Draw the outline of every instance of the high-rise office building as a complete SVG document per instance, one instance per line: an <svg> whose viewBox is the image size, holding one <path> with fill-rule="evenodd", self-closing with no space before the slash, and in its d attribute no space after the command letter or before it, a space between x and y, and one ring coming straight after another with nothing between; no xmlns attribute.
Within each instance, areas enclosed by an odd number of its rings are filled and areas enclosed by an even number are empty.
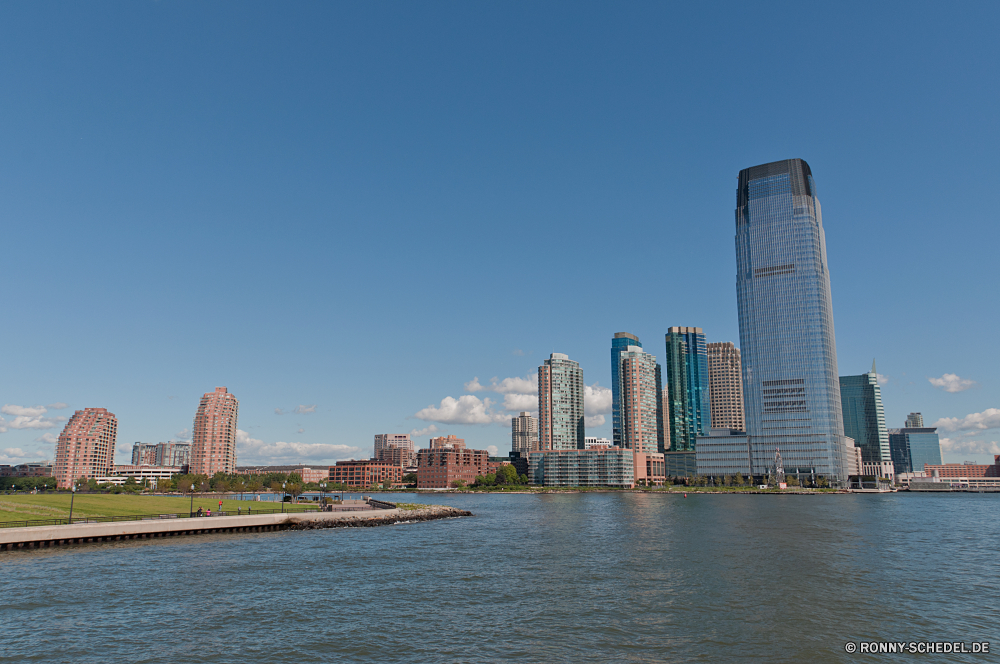
<svg viewBox="0 0 1000 664"><path fill-rule="evenodd" d="M755 471L770 464L779 448L786 474L824 476L832 482L846 482L853 464L853 450L844 436L829 273L820 205L810 168L802 159L790 159L744 169L739 174L736 211L737 293L746 423Z"/></svg>
<svg viewBox="0 0 1000 664"><path fill-rule="evenodd" d="M923 472L925 464L934 465L942 465L942 457L939 438L936 428L930 427L906 427L899 429L888 429L891 456L896 474L907 472Z"/></svg>
<svg viewBox="0 0 1000 664"><path fill-rule="evenodd" d="M109 476L114 469L114 459L117 431L117 420L115 415L104 408L85 408L74 413L67 423L57 441L55 462L53 472L59 487L67 488L77 479Z"/></svg>
<svg viewBox="0 0 1000 664"><path fill-rule="evenodd" d="M666 374L665 385L667 408L666 417L669 430L671 451L694 451L697 435L707 436L711 425L711 405L707 348L703 329L696 327L669 327L666 336L666 352L664 364Z"/></svg>
<svg viewBox="0 0 1000 664"><path fill-rule="evenodd" d="M161 442L156 445L155 464L159 466L179 467L188 466L190 462L190 458L191 444L182 442Z"/></svg>
<svg viewBox="0 0 1000 664"><path fill-rule="evenodd" d="M745 431L745 425L740 350L731 342L715 342L707 344L711 413L711 427Z"/></svg>
<svg viewBox="0 0 1000 664"><path fill-rule="evenodd" d="M873 362L872 372L855 376L843 376L839 378L845 435L853 439L856 447L860 448L864 465L891 461L891 457L888 434L877 376Z"/></svg>
<svg viewBox="0 0 1000 664"><path fill-rule="evenodd" d="M912 412L906 417L904 428L924 428L924 423L923 418L921 413L917 412Z"/></svg>
<svg viewBox="0 0 1000 664"><path fill-rule="evenodd" d="M132 465L156 465L156 452L157 444L136 442L133 446L132 453Z"/></svg>
<svg viewBox="0 0 1000 664"><path fill-rule="evenodd" d="M629 346L620 353L619 390L621 397L621 446L638 452L655 453L662 451L663 441L663 405L660 367L656 364L656 357L637 346Z"/></svg>
<svg viewBox="0 0 1000 664"><path fill-rule="evenodd" d="M518 416L512 418L511 422L512 434L512 451L525 454L538 449L538 420L527 412L521 412Z"/></svg>
<svg viewBox="0 0 1000 664"><path fill-rule="evenodd" d="M214 392L204 394L194 419L190 466L190 473L212 476L217 472L234 473L237 464L236 441L239 400L224 387L217 387Z"/></svg>
<svg viewBox="0 0 1000 664"><path fill-rule="evenodd" d="M584 386L582 370L577 362L570 360L567 355L553 352L538 370L539 450L552 450L583 449L585 434L584 411Z"/></svg>
<svg viewBox="0 0 1000 664"><path fill-rule="evenodd" d="M621 415L622 404L621 399L619 374L621 365L621 354L630 346L643 347L637 336L626 332L618 332L613 335L611 350L611 356L612 378L611 382L612 392L612 438L614 445L623 446Z"/></svg>

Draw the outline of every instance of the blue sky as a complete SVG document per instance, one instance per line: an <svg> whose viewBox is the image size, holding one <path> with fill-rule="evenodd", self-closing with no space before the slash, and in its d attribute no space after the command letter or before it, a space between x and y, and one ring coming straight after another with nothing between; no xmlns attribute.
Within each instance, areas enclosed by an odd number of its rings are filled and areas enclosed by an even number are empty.
<svg viewBox="0 0 1000 664"><path fill-rule="evenodd" d="M79 407L106 407L119 417L118 460L128 459L132 443L183 439L203 393L224 384L241 400L239 462L320 462L367 455L375 433L436 430L465 437L472 447L509 449L509 415L532 400L523 382L553 350L580 361L591 392L588 434L609 435L610 338L615 331L633 331L660 357L668 325L703 326L710 341L737 340L733 209L739 169L793 156L810 162L823 206L841 375L863 373L877 359L889 427L900 426L910 410L942 424L946 461L991 460L1000 440L996 287L998 145L999 5L908 3L430 3L35 3L0 5L0 232L5 311L0 332L0 464L51 457L63 420Z"/></svg>

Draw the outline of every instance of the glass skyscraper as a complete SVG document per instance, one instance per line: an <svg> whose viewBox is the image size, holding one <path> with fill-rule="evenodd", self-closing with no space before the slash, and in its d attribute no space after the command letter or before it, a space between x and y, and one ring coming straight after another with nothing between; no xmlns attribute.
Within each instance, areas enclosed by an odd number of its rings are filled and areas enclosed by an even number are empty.
<svg viewBox="0 0 1000 664"><path fill-rule="evenodd" d="M666 420L669 431L671 451L694 451L697 436L707 436L711 425L711 410L708 359L705 337L702 328L692 327L671 327L665 336L666 346L665 362L666 384L664 388L667 404Z"/></svg>
<svg viewBox="0 0 1000 664"><path fill-rule="evenodd" d="M907 472L923 472L925 464L940 465L942 461L939 437L936 428L928 427L907 427L899 429L889 429L890 447L894 469L897 474Z"/></svg>
<svg viewBox="0 0 1000 664"><path fill-rule="evenodd" d="M612 377L611 383L612 389L612 439L615 446L623 447L622 408L620 381L621 354L630 346L643 347L637 336L626 332L618 332L613 335L611 351Z"/></svg>
<svg viewBox="0 0 1000 664"><path fill-rule="evenodd" d="M538 401L539 411L538 426L539 450L557 450L584 449L585 428L584 411L584 386L582 370L579 364L561 353L551 353L550 357L538 368Z"/></svg>
<svg viewBox="0 0 1000 664"><path fill-rule="evenodd" d="M800 159L790 159L744 169L739 174L736 211L737 295L747 430L755 472L773 463L776 448L780 449L786 474L825 476L833 482L846 482L853 464L844 431L835 341L830 282L820 204L817 199L815 183L808 164Z"/></svg>
<svg viewBox="0 0 1000 664"><path fill-rule="evenodd" d="M861 375L840 377L840 386L845 435L854 439L856 447L861 449L863 463L878 463L892 461L888 434L876 371L873 363L872 371Z"/></svg>

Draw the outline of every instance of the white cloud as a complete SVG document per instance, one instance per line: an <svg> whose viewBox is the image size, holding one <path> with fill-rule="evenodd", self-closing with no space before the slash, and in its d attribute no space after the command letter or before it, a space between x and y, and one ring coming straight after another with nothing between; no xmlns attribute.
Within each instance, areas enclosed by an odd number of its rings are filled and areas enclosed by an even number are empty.
<svg viewBox="0 0 1000 664"><path fill-rule="evenodd" d="M45 414L47 411L46 407L42 406L29 407L6 404L0 408L0 412L10 415L35 418Z"/></svg>
<svg viewBox="0 0 1000 664"><path fill-rule="evenodd" d="M490 455L491 456L495 456L498 454L499 450L498 446L491 445L486 448Z"/></svg>
<svg viewBox="0 0 1000 664"><path fill-rule="evenodd" d="M36 442L50 443L50 444L58 442L58 437L52 433L46 432L39 437L33 440Z"/></svg>
<svg viewBox="0 0 1000 664"><path fill-rule="evenodd" d="M537 394L537 381L530 376L524 377L511 377L505 378L501 381L496 377L491 378L489 385L482 385L476 376L472 381L465 383L465 391L470 392L491 391L503 394Z"/></svg>
<svg viewBox="0 0 1000 664"><path fill-rule="evenodd" d="M2 417L0 417L0 433L4 433L8 431L8 429L6 425L7 424L6 420Z"/></svg>
<svg viewBox="0 0 1000 664"><path fill-rule="evenodd" d="M3 456L11 458L22 458L26 456L24 451L20 448L5 448L3 451Z"/></svg>
<svg viewBox="0 0 1000 664"><path fill-rule="evenodd" d="M880 386L887 384L890 380L888 376L880 373L876 373L877 382Z"/></svg>
<svg viewBox="0 0 1000 664"><path fill-rule="evenodd" d="M174 439L177 441L185 442L184 441L190 442L191 438L191 430L186 428L176 433Z"/></svg>
<svg viewBox="0 0 1000 664"><path fill-rule="evenodd" d="M1000 428L1000 409L994 408L989 408L980 413L973 413L961 418L941 418L932 425L945 432L985 430Z"/></svg>
<svg viewBox="0 0 1000 664"><path fill-rule="evenodd" d="M523 350L519 349L515 349L512 351L512 355L520 357L523 357L525 354Z"/></svg>
<svg viewBox="0 0 1000 664"><path fill-rule="evenodd" d="M486 424L503 422L509 417L505 414L494 412L492 408L494 402L487 398L482 400L472 395L464 395L457 399L449 396L442 399L438 407L431 405L417 412L414 416L419 419L447 424Z"/></svg>
<svg viewBox="0 0 1000 664"><path fill-rule="evenodd" d="M939 378L928 378L928 381L934 386L950 393L955 393L964 391L976 385L975 381L967 379L961 379L958 375L946 373Z"/></svg>
<svg viewBox="0 0 1000 664"><path fill-rule="evenodd" d="M47 429L57 427L59 420L63 420L66 418L47 418L38 416L34 417L26 416L18 416L8 423L7 426L14 429Z"/></svg>
<svg viewBox="0 0 1000 664"><path fill-rule="evenodd" d="M250 464L275 464L321 462L344 459L355 456L362 450L358 447L343 445L290 442L265 443L264 441L250 437L248 433L242 430L237 430L237 453L241 465Z"/></svg>
<svg viewBox="0 0 1000 664"><path fill-rule="evenodd" d="M533 412L537 411L538 405L538 399L536 395L526 394L505 394L503 401L504 410L516 412L525 411Z"/></svg>
<svg viewBox="0 0 1000 664"><path fill-rule="evenodd" d="M612 412L612 392L610 388L602 387L596 383L592 386L585 386L585 413L592 415L605 414Z"/></svg>
<svg viewBox="0 0 1000 664"><path fill-rule="evenodd" d="M280 408L275 408L273 412L277 415L283 415L286 413Z"/></svg>
<svg viewBox="0 0 1000 664"><path fill-rule="evenodd" d="M409 434L411 437L416 437L428 435L432 433L436 433L440 431L434 424L432 424L420 430L412 429Z"/></svg>
<svg viewBox="0 0 1000 664"><path fill-rule="evenodd" d="M300 414L305 414L312 413L316 412L317 404L313 404L311 405L299 405L295 408L293 412Z"/></svg>
<svg viewBox="0 0 1000 664"><path fill-rule="evenodd" d="M1000 445L995 441L989 441L991 442L970 440L959 441L948 438L942 438L940 441L942 453L947 454L955 454L959 453L974 454L1000 454Z"/></svg>
<svg viewBox="0 0 1000 664"><path fill-rule="evenodd" d="M585 416L585 427L597 427L601 426L605 423L605 419L604 415L597 415L593 416Z"/></svg>
<svg viewBox="0 0 1000 664"><path fill-rule="evenodd" d="M68 408L68 404L61 402L57 402L48 405L47 408L54 410L59 410L63 409Z"/></svg>

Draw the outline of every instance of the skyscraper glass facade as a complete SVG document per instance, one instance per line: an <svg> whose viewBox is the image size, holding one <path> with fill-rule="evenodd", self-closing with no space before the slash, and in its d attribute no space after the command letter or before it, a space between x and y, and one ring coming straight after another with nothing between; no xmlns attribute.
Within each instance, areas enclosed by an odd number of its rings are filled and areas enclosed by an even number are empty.
<svg viewBox="0 0 1000 664"><path fill-rule="evenodd" d="M935 428L929 427L910 427L889 430L890 446L895 473L910 472L923 472L925 464L940 465L942 461L939 437Z"/></svg>
<svg viewBox="0 0 1000 664"><path fill-rule="evenodd" d="M622 405L620 387L620 378L621 354L630 346L643 347L637 336L626 332L618 332L613 335L611 351L612 379L612 438L614 445L619 446L623 445L622 416Z"/></svg>
<svg viewBox="0 0 1000 664"><path fill-rule="evenodd" d="M744 169L739 174L736 211L737 296L747 432L750 436L755 468L762 467L775 456L775 448L779 448L787 474L817 474L842 482L850 475L851 466L842 417L830 283L820 205L810 168L802 159L791 159Z"/></svg>
<svg viewBox="0 0 1000 664"><path fill-rule="evenodd" d="M622 447L644 453L656 453L661 450L663 444L662 391L656 357L636 346L629 346L621 355L621 365L619 375L622 410Z"/></svg>
<svg viewBox="0 0 1000 664"><path fill-rule="evenodd" d="M862 375L840 377L840 386L845 435L855 440L855 445L861 449L863 463L877 463L891 461L889 441L880 391L876 373L873 371Z"/></svg>
<svg viewBox="0 0 1000 664"><path fill-rule="evenodd" d="M666 354L664 364L666 375L665 391L667 404L666 416L669 430L670 446L671 451L694 451L697 435L708 435L711 424L711 408L708 358L705 337L702 329L695 327L670 327L666 336Z"/></svg>

